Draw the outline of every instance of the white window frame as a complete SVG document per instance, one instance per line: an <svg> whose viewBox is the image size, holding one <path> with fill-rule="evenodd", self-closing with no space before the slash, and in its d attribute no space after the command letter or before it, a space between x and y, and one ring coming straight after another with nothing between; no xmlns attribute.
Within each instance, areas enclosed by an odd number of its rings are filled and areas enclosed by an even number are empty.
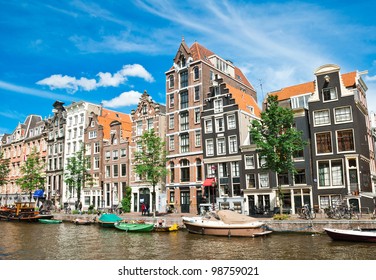
<svg viewBox="0 0 376 280"><path fill-rule="evenodd" d="M270 186L270 182L269 173L259 173L259 188L262 189L269 188Z"/></svg>
<svg viewBox="0 0 376 280"><path fill-rule="evenodd" d="M348 123L353 122L352 109L352 107L350 106L344 106L342 107L338 107L333 109L334 111L334 118L335 124L344 123ZM337 116L338 118L337 112L344 109L349 109L349 114L343 114L339 116L349 116L349 118L344 120L338 120Z"/></svg>
<svg viewBox="0 0 376 280"><path fill-rule="evenodd" d="M216 118L215 121L215 128L217 133L224 132L225 130L225 122L223 117L219 117L221 118ZM222 121L222 126L220 126L220 121Z"/></svg>
<svg viewBox="0 0 376 280"><path fill-rule="evenodd" d="M196 131L194 132L195 138L195 147L200 147L201 145L201 131Z"/></svg>
<svg viewBox="0 0 376 280"><path fill-rule="evenodd" d="M173 129L175 125L175 121L174 114L170 114L169 117L169 129Z"/></svg>
<svg viewBox="0 0 376 280"><path fill-rule="evenodd" d="M322 131L315 133L315 139L314 137L315 141L315 149L316 155L320 155L333 154L334 147L333 146L332 132L330 131ZM325 134L323 133L328 133L330 134L331 146L331 151L329 152L324 153L320 153L318 152L317 141L317 134Z"/></svg>
<svg viewBox="0 0 376 280"><path fill-rule="evenodd" d="M345 172L345 168L344 163L342 159L330 159L328 160L323 160L317 161L317 187L318 189L339 188L344 188L345 186L346 177ZM329 178L326 180L329 180L329 185L320 185L320 173L319 164L324 162L328 162L328 168L329 168L328 172ZM334 172L337 172L334 170L333 172L333 162L335 163L340 161L341 165L341 172L342 184L334 184L334 181L337 181L339 177L337 175L333 176Z"/></svg>
<svg viewBox="0 0 376 280"><path fill-rule="evenodd" d="M169 138L169 150L172 151L175 149L175 142L174 135L170 135Z"/></svg>
<svg viewBox="0 0 376 280"><path fill-rule="evenodd" d="M222 155L226 154L226 142L224 137L221 137L216 139L217 141L217 153L218 155ZM221 149L220 150L220 145L223 148Z"/></svg>
<svg viewBox="0 0 376 280"><path fill-rule="evenodd" d="M208 119L204 120L204 125L205 133L212 133L213 131L213 123L212 119Z"/></svg>
<svg viewBox="0 0 376 280"><path fill-rule="evenodd" d="M206 156L214 156L214 140L212 139L207 139L205 140L206 150Z"/></svg>
<svg viewBox="0 0 376 280"><path fill-rule="evenodd" d="M229 130L232 129L236 129L236 119L234 114L230 115L228 115L227 118L227 126ZM232 119L233 117L233 121L229 119Z"/></svg>
<svg viewBox="0 0 376 280"><path fill-rule="evenodd" d="M219 99L215 99L214 102L214 113L219 113L223 112L223 99L221 98L217 98Z"/></svg>
<svg viewBox="0 0 376 280"><path fill-rule="evenodd" d="M323 103L337 101L338 99L338 92L337 87L329 87L327 88L323 88L322 91L322 99ZM332 96L331 97L329 100L324 100L324 91L327 90L332 90L332 89L334 90L335 98L332 98ZM330 94L331 96L332 94L332 93L331 91Z"/></svg>
<svg viewBox="0 0 376 280"><path fill-rule="evenodd" d="M255 169L255 162L254 157L256 156L252 155L244 155L245 170L246 169ZM252 164L247 164L250 163Z"/></svg>
<svg viewBox="0 0 376 280"><path fill-rule="evenodd" d="M329 109L325 109L321 110L318 110L313 112L313 118L314 126L317 127L321 126L330 125L331 124L331 120L330 111ZM327 122L316 122L319 120L327 120ZM327 113L327 116L323 114L326 113Z"/></svg>
<svg viewBox="0 0 376 280"><path fill-rule="evenodd" d="M228 137L229 149L229 153L232 154L238 153L238 144L237 137L236 135L232 135Z"/></svg>

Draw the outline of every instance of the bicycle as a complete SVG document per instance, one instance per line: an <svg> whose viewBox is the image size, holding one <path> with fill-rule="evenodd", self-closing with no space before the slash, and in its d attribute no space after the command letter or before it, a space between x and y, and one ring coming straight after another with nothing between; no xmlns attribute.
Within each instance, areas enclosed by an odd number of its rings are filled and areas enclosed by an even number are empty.
<svg viewBox="0 0 376 280"><path fill-rule="evenodd" d="M298 211L300 218L309 220L311 219L315 219L316 217L316 212L312 209L310 209L308 204L305 204L301 209L300 207L300 211Z"/></svg>

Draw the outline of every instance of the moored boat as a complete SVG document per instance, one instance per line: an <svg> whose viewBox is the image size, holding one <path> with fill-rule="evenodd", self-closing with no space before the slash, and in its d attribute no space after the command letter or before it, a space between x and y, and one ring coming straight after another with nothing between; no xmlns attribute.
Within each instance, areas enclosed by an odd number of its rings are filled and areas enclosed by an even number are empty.
<svg viewBox="0 0 376 280"><path fill-rule="evenodd" d="M170 232L177 231L179 229L179 225L175 223L174 224L170 226L158 225L154 228L154 231L159 232Z"/></svg>
<svg viewBox="0 0 376 280"><path fill-rule="evenodd" d="M98 223L103 227L114 227L114 224L121 221L123 219L121 218L115 214L109 213L104 213L106 214L102 214L98 220Z"/></svg>
<svg viewBox="0 0 376 280"><path fill-rule="evenodd" d="M62 220L48 219L38 219L39 222L45 224L57 224L62 223Z"/></svg>
<svg viewBox="0 0 376 280"><path fill-rule="evenodd" d="M75 218L77 219L72 220L73 223L77 225L89 225L93 223L93 222L87 219L79 218Z"/></svg>
<svg viewBox="0 0 376 280"><path fill-rule="evenodd" d="M154 227L154 224L144 223L132 223L118 222L120 223L115 223L114 225L117 229L129 232L149 232L153 231Z"/></svg>
<svg viewBox="0 0 376 280"><path fill-rule="evenodd" d="M233 211L227 210L220 210L212 213L208 216L188 217L183 217L183 222L188 231L192 233L207 235L226 236L253 237L266 235L272 232L265 229L265 224L261 222L256 219L238 213Z"/></svg>
<svg viewBox="0 0 376 280"><path fill-rule="evenodd" d="M334 240L344 241L363 242L376 242L376 232L374 231L351 230L336 229L324 228L324 230L327 234L330 237Z"/></svg>
<svg viewBox="0 0 376 280"><path fill-rule="evenodd" d="M52 219L54 215L46 214L40 214L40 212L36 210L35 209L35 203L33 202L15 202L15 205L12 207L2 207L0 210L0 220L13 221L17 221L36 222L40 219Z"/></svg>

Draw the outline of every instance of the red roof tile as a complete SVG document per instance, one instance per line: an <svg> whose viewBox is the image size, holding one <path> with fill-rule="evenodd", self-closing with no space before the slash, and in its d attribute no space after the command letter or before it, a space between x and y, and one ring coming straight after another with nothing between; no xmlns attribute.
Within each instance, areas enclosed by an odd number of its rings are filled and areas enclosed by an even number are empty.
<svg viewBox="0 0 376 280"><path fill-rule="evenodd" d="M110 125L113 121L119 121L122 125L122 133L123 139L125 139L131 137L132 124L131 120L130 115L123 113L113 111L103 108L102 109L101 116L98 116L98 122L103 126L104 134L104 138L106 139L110 139L110 134L111 130Z"/></svg>
<svg viewBox="0 0 376 280"><path fill-rule="evenodd" d="M247 111L245 112L251 113L257 117L261 117L261 111L257 103L254 98L250 95L245 93L239 89L238 89L227 84L226 85L226 86L229 90L229 92L235 100L236 104L238 104L240 110ZM251 111L249 107L249 106L253 107L253 114Z"/></svg>

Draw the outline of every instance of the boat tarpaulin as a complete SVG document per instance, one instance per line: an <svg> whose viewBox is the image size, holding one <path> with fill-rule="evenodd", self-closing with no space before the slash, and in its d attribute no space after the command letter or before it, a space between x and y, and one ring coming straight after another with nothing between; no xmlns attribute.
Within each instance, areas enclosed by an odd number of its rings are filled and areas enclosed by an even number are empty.
<svg viewBox="0 0 376 280"><path fill-rule="evenodd" d="M203 184L204 187L209 187L213 186L213 182L215 182L215 178L206 178Z"/></svg>
<svg viewBox="0 0 376 280"><path fill-rule="evenodd" d="M122 218L121 218L115 214L109 213L107 214L102 214L99 219L102 222L112 222L114 223L122 220Z"/></svg>
<svg viewBox="0 0 376 280"><path fill-rule="evenodd" d="M40 189L42 190L36 190L33 195L33 197L40 198L42 198L44 195L44 190Z"/></svg>

